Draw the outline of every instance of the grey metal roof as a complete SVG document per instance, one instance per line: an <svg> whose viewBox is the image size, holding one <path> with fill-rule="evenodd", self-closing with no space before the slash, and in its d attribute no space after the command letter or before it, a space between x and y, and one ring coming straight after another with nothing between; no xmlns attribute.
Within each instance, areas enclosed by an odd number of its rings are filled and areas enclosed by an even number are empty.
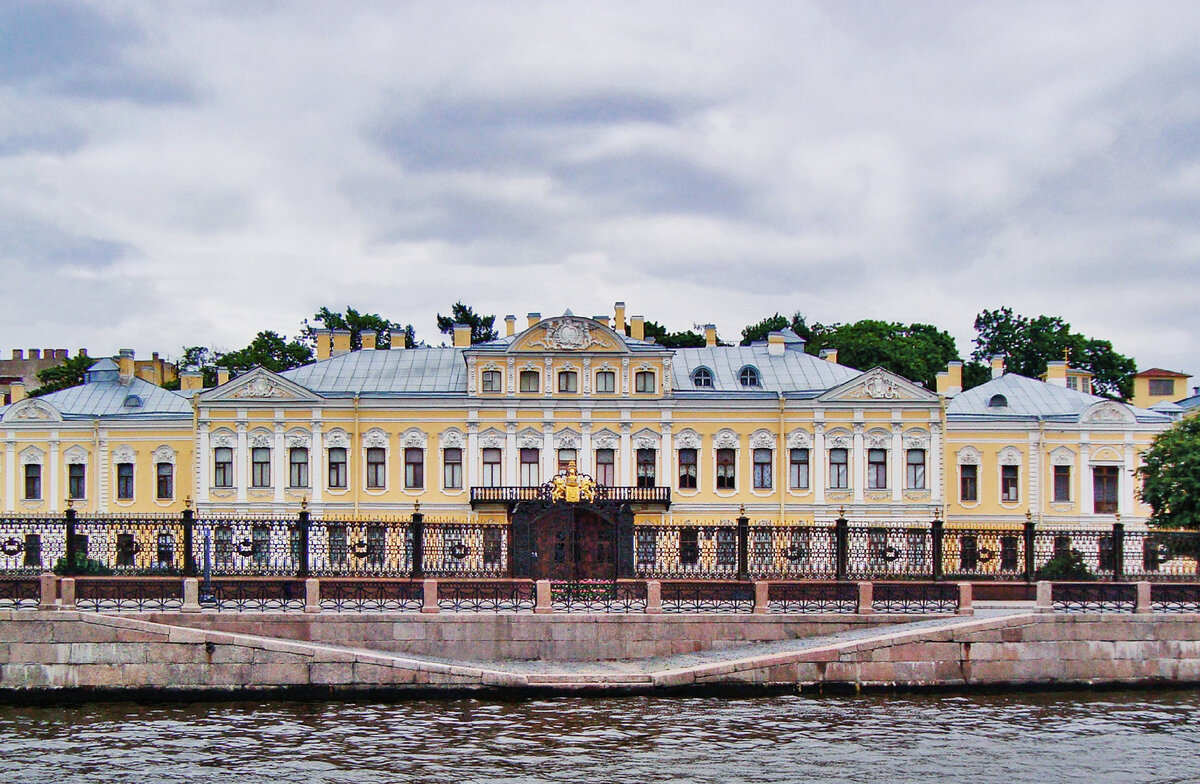
<svg viewBox="0 0 1200 784"><path fill-rule="evenodd" d="M365 350L355 351L284 372L282 376L325 396L342 396L354 394L466 394L466 368L462 355L463 349L439 347L396 350Z"/></svg>
<svg viewBox="0 0 1200 784"><path fill-rule="evenodd" d="M1177 401L1177 405L1184 410L1188 410L1200 406L1200 393L1187 398Z"/></svg>
<svg viewBox="0 0 1200 784"><path fill-rule="evenodd" d="M673 386L676 391L718 392L810 392L827 390L860 375L860 371L824 360L794 348L787 348L780 356L770 356L765 342L748 346L723 346L674 349ZM707 367L713 374L713 388L696 388L692 381L692 373L699 367ZM743 387L739 379L741 368L751 366L759 371L760 387Z"/></svg>
<svg viewBox="0 0 1200 784"><path fill-rule="evenodd" d="M1075 420L1090 406L1108 399L1011 373L994 379L955 396L947 406L947 416L951 418L1043 418ZM1170 421L1168 416L1127 405L1139 423L1154 423ZM997 394L1003 395L1009 404L1005 407L989 407L988 402Z"/></svg>
<svg viewBox="0 0 1200 784"><path fill-rule="evenodd" d="M175 415L190 416L193 411L188 398L178 392L167 390L135 377L125 386L114 380L90 380L77 386L44 395L38 399L53 405L62 415L64 419L87 419L99 417L113 418L142 419ZM126 402L132 394L141 400L141 406L127 406ZM8 407L0 407L1 417Z"/></svg>

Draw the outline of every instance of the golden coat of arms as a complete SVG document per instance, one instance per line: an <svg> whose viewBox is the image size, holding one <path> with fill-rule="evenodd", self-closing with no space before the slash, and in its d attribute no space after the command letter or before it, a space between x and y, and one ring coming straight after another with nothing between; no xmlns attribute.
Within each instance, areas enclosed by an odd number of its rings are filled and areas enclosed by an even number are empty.
<svg viewBox="0 0 1200 784"><path fill-rule="evenodd" d="M578 473L575 461L570 461L566 470L553 477L550 483L552 501L565 501L569 503L578 503L582 501L595 502L597 483L588 476Z"/></svg>

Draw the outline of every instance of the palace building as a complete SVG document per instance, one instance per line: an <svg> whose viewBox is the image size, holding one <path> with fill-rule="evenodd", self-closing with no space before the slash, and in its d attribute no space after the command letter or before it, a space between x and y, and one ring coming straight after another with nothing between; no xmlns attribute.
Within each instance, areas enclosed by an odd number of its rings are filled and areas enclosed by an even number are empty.
<svg viewBox="0 0 1200 784"><path fill-rule="evenodd" d="M432 515L493 522L513 522L514 508L571 466L597 484L597 502L617 504L639 523L719 524L744 513L756 524L828 523L838 517L898 524L943 518L949 527L1021 522L1111 526L1115 519L1135 525L1149 516L1135 489L1141 455L1172 417L1092 395L1064 363L1053 363L1044 381L1004 373L1002 358L994 360L992 381L961 392L961 363L952 363L934 391L879 368L863 372L837 364L836 351L810 356L800 338L787 329L751 346L720 346L710 326L705 347L669 349L644 339L642 318L627 320L620 302L614 317L531 316L522 331L509 316L505 338L470 346L468 327L457 328L452 347L380 347L371 333L351 352L349 332L320 332L315 363L279 374L259 368L211 389L199 389L196 374L183 374L183 391L170 392L136 377L132 356L98 362L78 387L0 407L0 508L11 513L60 513L69 503L81 513L179 512L190 501L199 513L273 514L294 512L303 503L318 515L408 515L416 504Z"/></svg>

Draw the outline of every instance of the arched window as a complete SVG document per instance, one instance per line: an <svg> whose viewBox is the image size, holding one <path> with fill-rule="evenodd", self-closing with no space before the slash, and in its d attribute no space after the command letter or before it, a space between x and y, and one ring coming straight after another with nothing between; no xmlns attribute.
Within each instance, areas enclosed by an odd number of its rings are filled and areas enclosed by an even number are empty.
<svg viewBox="0 0 1200 784"><path fill-rule="evenodd" d="M747 387L756 387L760 386L760 379L758 370L751 366L745 366L739 372L739 380L742 386Z"/></svg>
<svg viewBox="0 0 1200 784"><path fill-rule="evenodd" d="M991 408L1008 407L1008 403L1007 398L1001 394L995 394L990 399L987 406Z"/></svg>
<svg viewBox="0 0 1200 784"><path fill-rule="evenodd" d="M713 380L711 371L705 367L700 367L693 371L692 377L693 385L698 388L709 388L713 387Z"/></svg>

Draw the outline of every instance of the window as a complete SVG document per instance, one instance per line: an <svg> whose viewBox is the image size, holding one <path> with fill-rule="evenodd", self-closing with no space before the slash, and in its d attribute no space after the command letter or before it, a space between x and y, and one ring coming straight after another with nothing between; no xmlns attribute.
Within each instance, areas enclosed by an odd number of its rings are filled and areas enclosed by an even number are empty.
<svg viewBox="0 0 1200 784"><path fill-rule="evenodd" d="M960 562L960 570L964 571L978 569L979 555L978 540L976 536L972 535L964 535L961 539Z"/></svg>
<svg viewBox="0 0 1200 784"><path fill-rule="evenodd" d="M697 528L689 526L683 528L680 532L679 555L681 565L689 566L697 564L699 560L699 533Z"/></svg>
<svg viewBox="0 0 1200 784"><path fill-rule="evenodd" d="M297 447L289 449L289 486L295 488L309 487L309 458L308 449L303 447Z"/></svg>
<svg viewBox="0 0 1200 784"><path fill-rule="evenodd" d="M424 489L424 449L408 447L404 451L405 489Z"/></svg>
<svg viewBox="0 0 1200 784"><path fill-rule="evenodd" d="M173 473L174 465L168 462L160 462L156 464L156 497L160 500L169 500L173 498Z"/></svg>
<svg viewBox="0 0 1200 784"><path fill-rule="evenodd" d="M612 486L615 484L615 449L596 449L596 475L595 479L599 485Z"/></svg>
<svg viewBox="0 0 1200 784"><path fill-rule="evenodd" d="M635 392L640 393L652 393L656 392L655 375L652 371L640 371L635 374Z"/></svg>
<svg viewBox="0 0 1200 784"><path fill-rule="evenodd" d="M26 534L24 538L24 553L23 566L30 567L42 567L42 555L41 551L42 547L41 538L40 534Z"/></svg>
<svg viewBox="0 0 1200 784"><path fill-rule="evenodd" d="M160 532L157 536L156 545L156 563L159 568L168 569L173 566L175 549L174 537L171 533Z"/></svg>
<svg viewBox="0 0 1200 784"><path fill-rule="evenodd" d="M264 565L268 563L270 559L270 530L268 526L259 524L253 527L251 532L252 546L252 558L254 563L258 565Z"/></svg>
<svg viewBox="0 0 1200 784"><path fill-rule="evenodd" d="M1119 468L1115 466L1093 466L1093 480L1094 514L1111 514L1118 511L1118 496Z"/></svg>
<svg viewBox="0 0 1200 784"><path fill-rule="evenodd" d="M564 448L557 451L557 470L560 472L565 472L571 462L575 462L578 469L577 450L570 448Z"/></svg>
<svg viewBox="0 0 1200 784"><path fill-rule="evenodd" d="M328 556L331 564L340 565L345 565L348 559L347 536L347 528L343 525L333 525L328 528Z"/></svg>
<svg viewBox="0 0 1200 784"><path fill-rule="evenodd" d="M231 526L218 526L214 532L214 558L218 566L227 566L232 562L233 548L233 530Z"/></svg>
<svg viewBox="0 0 1200 784"><path fill-rule="evenodd" d="M716 489L736 489L736 450L727 448L716 450Z"/></svg>
<svg viewBox="0 0 1200 784"><path fill-rule="evenodd" d="M535 393L539 391L539 375L537 371L529 370L523 370L519 375L520 391L524 393L534 392Z"/></svg>
<svg viewBox="0 0 1200 784"><path fill-rule="evenodd" d="M74 500L83 499L86 495L86 466L83 464L76 463L68 465L68 498Z"/></svg>
<svg viewBox="0 0 1200 784"><path fill-rule="evenodd" d="M482 379L481 390L484 392L498 392L502 391L502 379L501 372L497 370L485 370L482 374Z"/></svg>
<svg viewBox="0 0 1200 784"><path fill-rule="evenodd" d="M443 452L443 483L445 489L461 489L463 485L463 476L462 453L461 448L445 448Z"/></svg>
<svg viewBox="0 0 1200 784"><path fill-rule="evenodd" d="M883 489L887 487L887 451L883 449L868 449L868 460L867 489Z"/></svg>
<svg viewBox="0 0 1200 784"><path fill-rule="evenodd" d="M1113 536L1100 536L1098 542L1098 566L1100 571L1106 571L1110 572L1114 570L1116 564L1115 541Z"/></svg>
<svg viewBox="0 0 1200 784"><path fill-rule="evenodd" d="M1017 466L1001 466L1001 500L1004 502L1015 502L1019 501L1019 470Z"/></svg>
<svg viewBox="0 0 1200 784"><path fill-rule="evenodd" d="M692 375L692 381L694 386L698 388L713 388L713 379L711 371L707 368L701 367L695 370Z"/></svg>
<svg viewBox="0 0 1200 784"><path fill-rule="evenodd" d="M1001 394L994 394L989 400L988 407L993 408L1000 408L1008 406L1007 398Z"/></svg>
<svg viewBox="0 0 1200 784"><path fill-rule="evenodd" d="M960 502L974 502L978 501L978 466L973 464L960 465Z"/></svg>
<svg viewBox="0 0 1200 784"><path fill-rule="evenodd" d="M328 449L328 484L331 489L347 488L347 448L333 447Z"/></svg>
<svg viewBox="0 0 1200 784"><path fill-rule="evenodd" d="M497 566L502 562L503 544L502 546L504 530L500 526L489 526L483 530L483 559L486 566Z"/></svg>
<svg viewBox="0 0 1200 784"><path fill-rule="evenodd" d="M655 486L656 450L648 448L638 448L636 453L637 487L644 488Z"/></svg>
<svg viewBox="0 0 1200 784"><path fill-rule="evenodd" d="M117 498L123 500L128 500L134 498L134 467L133 463L124 462L117 464Z"/></svg>
<svg viewBox="0 0 1200 784"><path fill-rule="evenodd" d="M271 449L263 447L257 447L252 449L252 476L251 487L269 487L271 483L271 474L270 467Z"/></svg>
<svg viewBox="0 0 1200 784"><path fill-rule="evenodd" d="M911 489L926 489L926 453L924 449L914 449L906 450L906 488Z"/></svg>
<svg viewBox="0 0 1200 784"><path fill-rule="evenodd" d="M887 528L872 527L867 530L868 542L868 561L875 566L881 566L887 563L888 550L887 533Z"/></svg>
<svg viewBox="0 0 1200 784"><path fill-rule="evenodd" d="M756 387L760 386L760 379L759 372L754 367L746 366L739 371L739 378L740 384L744 387Z"/></svg>
<svg viewBox="0 0 1200 784"><path fill-rule="evenodd" d="M679 450L678 454L679 470L679 489L696 489L698 472L697 460L698 454L696 449L692 448L684 448Z"/></svg>
<svg viewBox="0 0 1200 784"><path fill-rule="evenodd" d="M849 488L848 475L848 450L844 448L834 448L829 450L829 488L834 489L845 489Z"/></svg>
<svg viewBox="0 0 1200 784"><path fill-rule="evenodd" d="M519 450L520 473L520 482L521 486L531 487L539 485L539 463L540 453L538 449L534 448L523 448Z"/></svg>
<svg viewBox="0 0 1200 784"><path fill-rule="evenodd" d="M1175 379L1165 378L1153 378L1149 380L1149 395L1154 396L1173 396L1175 393L1174 389Z"/></svg>
<svg viewBox="0 0 1200 784"><path fill-rule="evenodd" d="M369 566L382 566L385 560L386 546L386 538L384 526L379 525L368 525L366 532L366 558Z"/></svg>
<svg viewBox="0 0 1200 784"><path fill-rule="evenodd" d="M121 567L132 567L135 562L135 556L136 544L132 533L118 533L116 539L116 566Z"/></svg>
<svg viewBox="0 0 1200 784"><path fill-rule="evenodd" d="M366 457L366 464L367 470L366 487L376 489L386 487L386 450L381 447L367 448Z"/></svg>
<svg viewBox="0 0 1200 784"><path fill-rule="evenodd" d="M229 447L219 447L214 450L214 463L213 486L219 488L233 487L233 472L232 468L233 456L233 450Z"/></svg>
<svg viewBox="0 0 1200 784"><path fill-rule="evenodd" d="M501 485L502 480L501 457L501 450L498 448L484 448L482 452L483 485L489 487L497 487Z"/></svg>
<svg viewBox="0 0 1200 784"><path fill-rule="evenodd" d="M558 374L558 391L561 393L574 393L578 392L578 374L573 371L560 371Z"/></svg>
<svg viewBox="0 0 1200 784"><path fill-rule="evenodd" d="M1054 502L1063 503L1071 502L1071 467L1068 465L1054 465L1053 493L1053 498Z"/></svg>
<svg viewBox="0 0 1200 784"><path fill-rule="evenodd" d="M795 489L807 489L810 484L810 457L808 448L799 448L790 450L789 476L790 488Z"/></svg>
<svg viewBox="0 0 1200 784"><path fill-rule="evenodd" d="M771 489L773 485L772 478L772 449L756 448L753 452L753 489Z"/></svg>
<svg viewBox="0 0 1200 784"><path fill-rule="evenodd" d="M647 527L637 527L635 531L635 540L636 560L639 568L651 569L656 565L657 549L657 534L655 529Z"/></svg>
<svg viewBox="0 0 1200 784"><path fill-rule="evenodd" d="M612 371L601 371L596 374L595 392L600 393L615 393L615 380L616 374Z"/></svg>
<svg viewBox="0 0 1200 784"><path fill-rule="evenodd" d="M42 496L41 483L41 464L26 464L24 468L24 498L27 500L40 500Z"/></svg>
<svg viewBox="0 0 1200 784"><path fill-rule="evenodd" d="M1015 572L1018 568L1018 537L1009 535L1000 537L1001 550L1000 555L1000 567L1001 571L1010 572Z"/></svg>
<svg viewBox="0 0 1200 784"><path fill-rule="evenodd" d="M718 566L732 567L737 565L737 545L736 530L732 527L724 526L717 529L716 534L716 562Z"/></svg>
<svg viewBox="0 0 1200 784"><path fill-rule="evenodd" d="M1068 376L1067 381L1067 388L1074 390L1078 390L1078 380L1079 380L1077 376Z"/></svg>

